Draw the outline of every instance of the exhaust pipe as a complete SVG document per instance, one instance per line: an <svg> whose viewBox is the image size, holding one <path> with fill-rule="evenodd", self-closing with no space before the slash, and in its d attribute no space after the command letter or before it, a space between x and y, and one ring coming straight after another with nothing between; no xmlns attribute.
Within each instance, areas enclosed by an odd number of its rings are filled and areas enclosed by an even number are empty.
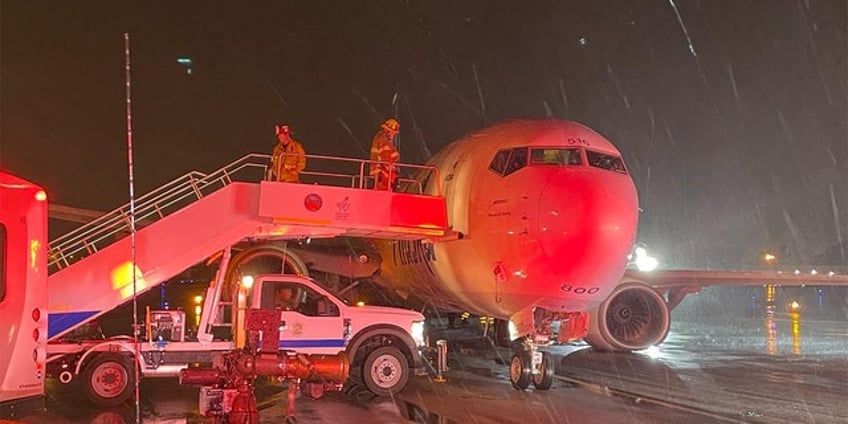
<svg viewBox="0 0 848 424"><path fill-rule="evenodd" d="M68 384L72 381L74 376L72 372L71 371L65 370L60 373L58 377L59 381L63 384Z"/></svg>

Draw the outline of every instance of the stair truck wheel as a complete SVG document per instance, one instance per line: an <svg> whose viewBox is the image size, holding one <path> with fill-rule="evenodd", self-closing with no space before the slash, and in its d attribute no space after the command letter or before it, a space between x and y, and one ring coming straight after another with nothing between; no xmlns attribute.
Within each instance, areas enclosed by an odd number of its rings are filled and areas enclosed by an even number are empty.
<svg viewBox="0 0 848 424"><path fill-rule="evenodd" d="M364 363L362 371L362 377L367 388L378 396L390 396L397 393L405 387L409 377L409 368L406 357L399 349L389 346L385 346L376 349L368 355Z"/></svg>
<svg viewBox="0 0 848 424"><path fill-rule="evenodd" d="M80 383L83 387L83 391L92 402L101 406L114 406L125 402L132 396L135 383L135 377L130 359L126 356L116 353L103 353L94 358L84 369Z"/></svg>

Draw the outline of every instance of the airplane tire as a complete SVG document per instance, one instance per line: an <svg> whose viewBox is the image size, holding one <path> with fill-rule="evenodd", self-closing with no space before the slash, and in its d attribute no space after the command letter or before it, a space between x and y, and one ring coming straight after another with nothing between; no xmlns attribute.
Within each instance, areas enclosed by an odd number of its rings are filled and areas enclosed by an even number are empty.
<svg viewBox="0 0 848 424"><path fill-rule="evenodd" d="M385 346L376 349L367 356L362 368L362 377L365 384L371 392L379 396L390 396L399 392L405 387L409 377L409 368L406 357L401 351L394 347L390 346Z"/></svg>
<svg viewBox="0 0 848 424"><path fill-rule="evenodd" d="M513 387L517 390L526 390L530 383L532 374L530 357L527 352L521 351L523 352L518 352L513 355L510 363L509 376Z"/></svg>
<svg viewBox="0 0 848 424"><path fill-rule="evenodd" d="M542 352L542 361L540 367L539 373L532 376L532 380L534 387L538 390L549 390L552 385L555 372L555 365L549 352Z"/></svg>
<svg viewBox="0 0 848 424"><path fill-rule="evenodd" d="M85 368L80 381L83 391L92 402L100 406L115 406L127 401L132 396L135 383L132 365L128 357L117 353L103 353L94 358Z"/></svg>

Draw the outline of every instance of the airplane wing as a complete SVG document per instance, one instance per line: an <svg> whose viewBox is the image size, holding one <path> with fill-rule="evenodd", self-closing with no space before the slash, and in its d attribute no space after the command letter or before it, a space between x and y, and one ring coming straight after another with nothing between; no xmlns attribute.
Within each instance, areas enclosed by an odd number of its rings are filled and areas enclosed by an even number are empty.
<svg viewBox="0 0 848 424"><path fill-rule="evenodd" d="M726 271L704 270L660 270L648 271L626 270L625 277L642 281L656 288L666 288L686 286L698 287L709 286L758 286L765 285L788 286L818 285L827 286L848 286L848 275L827 272L823 273L806 273L763 271Z"/></svg>
<svg viewBox="0 0 848 424"><path fill-rule="evenodd" d="M762 271L727 271L705 270L666 270L640 271L627 269L622 281L637 280L653 287L667 292L667 300L669 309L674 309L687 295L699 292L704 286L763 286L767 285L780 286L848 286L848 275L829 272L823 273L814 273Z"/></svg>

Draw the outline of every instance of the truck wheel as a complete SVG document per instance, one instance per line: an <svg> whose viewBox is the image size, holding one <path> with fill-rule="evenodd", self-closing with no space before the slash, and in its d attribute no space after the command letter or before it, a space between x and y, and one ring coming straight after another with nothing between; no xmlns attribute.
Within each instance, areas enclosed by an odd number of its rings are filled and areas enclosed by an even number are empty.
<svg viewBox="0 0 848 424"><path fill-rule="evenodd" d="M401 391L405 386L409 377L409 367L406 358L403 353L394 347L388 346L377 348L367 356L363 366L363 380L370 391L379 396L390 396Z"/></svg>
<svg viewBox="0 0 848 424"><path fill-rule="evenodd" d="M94 358L85 368L80 382L87 397L94 403L101 406L115 406L128 400L133 393L134 381L134 375L130 361L126 356L115 353L103 353Z"/></svg>

